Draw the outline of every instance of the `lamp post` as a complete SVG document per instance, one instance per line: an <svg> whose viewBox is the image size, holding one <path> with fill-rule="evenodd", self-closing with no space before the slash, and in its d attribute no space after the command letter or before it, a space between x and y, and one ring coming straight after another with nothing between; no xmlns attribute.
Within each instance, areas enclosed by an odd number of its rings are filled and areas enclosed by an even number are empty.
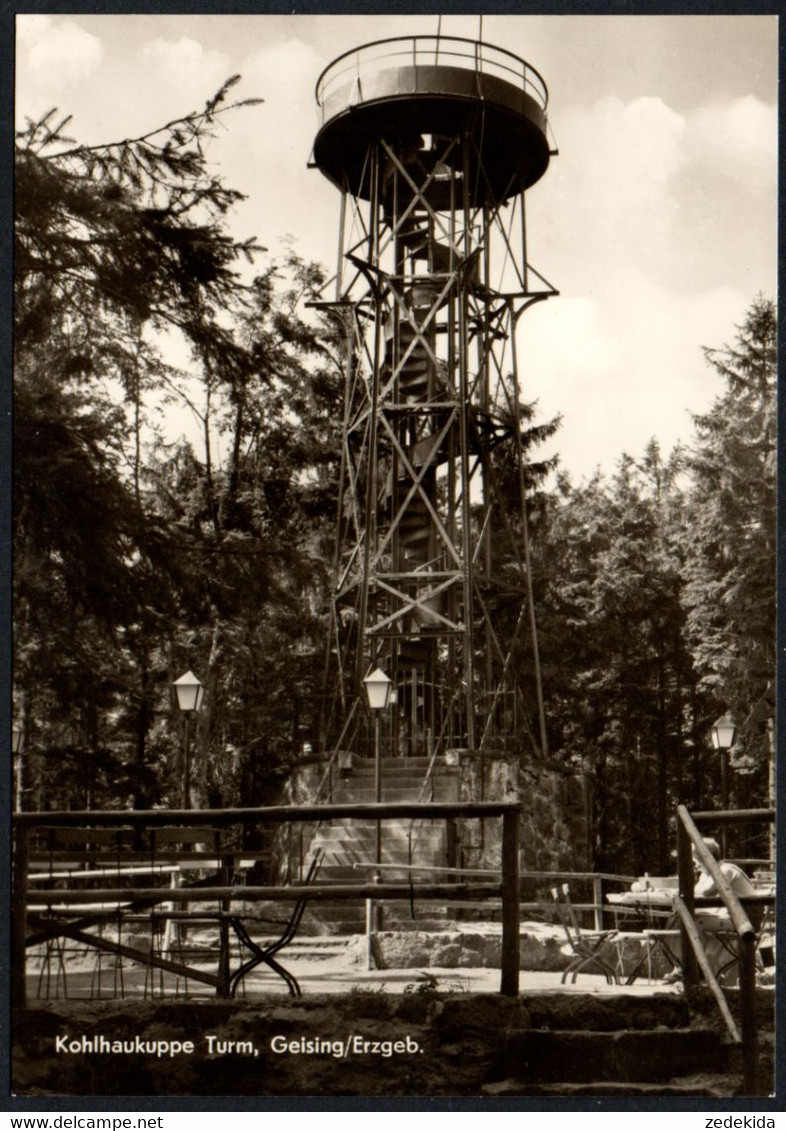
<svg viewBox="0 0 786 1131"><path fill-rule="evenodd" d="M190 786L190 768L189 721L191 713L200 707L204 696L204 687L199 679L190 670L174 682L178 702L178 706L184 717L184 757L183 800L182 807L186 809L191 809Z"/></svg>
<svg viewBox="0 0 786 1131"><path fill-rule="evenodd" d="M715 721L711 729L711 735L713 746L720 753L721 775L721 804L724 811L728 810L729 804L728 759L729 751L733 745L736 737L736 726L731 715L726 713ZM724 824L721 830L721 846L722 854L726 856L726 825Z"/></svg>
<svg viewBox="0 0 786 1131"><path fill-rule="evenodd" d="M24 733L23 729L20 725L14 724L12 728L12 751L16 765L15 811L21 812L23 808L24 789L22 751L24 746Z"/></svg>
<svg viewBox="0 0 786 1131"><path fill-rule="evenodd" d="M381 764L381 737L380 733L381 713L389 704L392 690L392 681L380 668L376 668L363 681L367 697L368 705L374 715L375 731L375 802L380 803L382 795ZM376 865L381 864L381 822L378 818L376 826Z"/></svg>

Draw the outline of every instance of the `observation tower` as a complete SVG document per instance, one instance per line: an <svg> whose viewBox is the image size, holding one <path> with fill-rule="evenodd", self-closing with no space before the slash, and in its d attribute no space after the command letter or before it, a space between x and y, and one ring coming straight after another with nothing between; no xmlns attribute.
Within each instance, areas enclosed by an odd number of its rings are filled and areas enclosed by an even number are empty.
<svg viewBox="0 0 786 1131"><path fill-rule="evenodd" d="M381 721L385 756L433 757L455 749L488 756L546 752L526 513L520 380L516 349L516 325L525 309L557 292L528 263L524 193L545 174L552 152L547 136L547 88L537 70L509 51L465 38L417 35L369 43L340 56L323 71L315 88L320 120L312 162L341 193L335 292L328 302L346 326L345 393L330 678L335 700L328 744L348 746L350 726L363 723L354 706L363 698L362 679L380 666L396 688L395 702Z"/></svg>

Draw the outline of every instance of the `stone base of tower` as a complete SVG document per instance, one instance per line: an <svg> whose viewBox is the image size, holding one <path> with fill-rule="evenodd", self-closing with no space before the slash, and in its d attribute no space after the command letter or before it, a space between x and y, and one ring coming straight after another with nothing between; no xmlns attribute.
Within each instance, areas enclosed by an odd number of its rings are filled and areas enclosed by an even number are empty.
<svg viewBox="0 0 786 1131"><path fill-rule="evenodd" d="M381 767L382 801L468 801L519 800L522 806L520 865L522 872L582 871L588 868L588 845L584 783L580 779L532 765L523 766L513 757L499 758L464 750L451 752L428 772L429 758L382 758ZM296 839L282 837L278 847L277 871L281 879L293 880L302 874L316 848L323 853L319 883L358 883L371 880L377 871L386 882L405 881L410 877L437 882L461 879L458 869L499 869L501 854L501 823L497 820L424 821L405 818L382 821L380 861L377 869L377 823L366 818L339 818L312 826L298 826ZM373 930L441 930L449 920L478 921L484 910L441 903L421 903L414 909L405 901L375 908ZM303 927L311 933L338 934L364 933L368 928L368 908L364 900L312 903ZM372 803L375 799L374 759L350 757L335 775L329 795L319 798L326 803ZM311 804L325 772L325 763L315 762L295 769L287 785L287 802ZM540 898L537 881L525 881L532 889L529 898Z"/></svg>
<svg viewBox="0 0 786 1131"><path fill-rule="evenodd" d="M562 773L535 763L522 764L516 756L495 756L468 751L453 752L458 765L460 797L462 801L519 801L522 807L520 853L520 870L525 871L584 871L590 869L587 786L582 776ZM463 866L470 868L493 866L500 860L501 828L497 821L465 821L462 839Z"/></svg>

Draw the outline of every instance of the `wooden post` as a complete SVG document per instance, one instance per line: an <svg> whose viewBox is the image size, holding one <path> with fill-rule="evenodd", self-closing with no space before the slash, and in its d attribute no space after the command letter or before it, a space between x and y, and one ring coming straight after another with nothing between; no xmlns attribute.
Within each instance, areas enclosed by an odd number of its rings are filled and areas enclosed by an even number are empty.
<svg viewBox="0 0 786 1131"><path fill-rule="evenodd" d="M743 1066L745 1095L756 1095L756 1086L758 1051L758 1041L755 996L755 959L756 941L753 934L741 937L738 942L740 1025L743 1050Z"/></svg>
<svg viewBox="0 0 786 1131"><path fill-rule="evenodd" d="M595 931L601 931L604 929L603 920L603 881L601 877L595 876L593 880L594 925Z"/></svg>
<svg viewBox="0 0 786 1131"><path fill-rule="evenodd" d="M777 799L776 774L777 749L776 744L775 721L774 716L770 716L767 721L768 749L768 804L775 810ZM771 868L776 869L776 824L774 818L769 822L768 843L768 854Z"/></svg>
<svg viewBox="0 0 786 1131"><path fill-rule="evenodd" d="M374 901L368 897L365 902L365 918L366 940L367 964L367 969L372 970L376 968L373 945L374 925Z"/></svg>
<svg viewBox="0 0 786 1131"><path fill-rule="evenodd" d="M11 993L13 1008L26 1008L26 983L27 885L29 842L29 828L22 823L16 825L13 868L12 914L12 982Z"/></svg>
<svg viewBox="0 0 786 1131"><path fill-rule="evenodd" d="M517 996L519 991L519 899L519 834L520 808L513 808L503 812L502 841L502 932L501 957L501 981L500 992L507 996Z"/></svg>
<svg viewBox="0 0 786 1131"><path fill-rule="evenodd" d="M230 958L230 930L229 917L231 913L232 903L231 899L223 899L220 904L222 913L219 919L218 927L219 935L219 957L218 974L219 982L216 990L217 996L224 998L230 998L231 963ZM219 858L220 868L220 881L223 886L229 886L232 882L234 871L234 856Z"/></svg>
<svg viewBox="0 0 786 1131"><path fill-rule="evenodd" d="M690 838L682 817L683 806L679 806L677 816L677 837L679 894L691 919L694 915L694 872ZM685 922L680 920L683 979L686 992L698 983L698 964L693 948L690 942Z"/></svg>

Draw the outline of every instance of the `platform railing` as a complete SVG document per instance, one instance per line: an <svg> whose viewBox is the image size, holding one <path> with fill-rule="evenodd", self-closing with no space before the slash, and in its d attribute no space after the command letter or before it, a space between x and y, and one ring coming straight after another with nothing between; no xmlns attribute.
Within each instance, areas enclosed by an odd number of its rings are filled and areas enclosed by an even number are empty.
<svg viewBox="0 0 786 1131"><path fill-rule="evenodd" d="M309 901L443 899L458 897L473 900L500 898L502 936L500 993L516 997L519 989L519 845L520 805L508 802L440 802L425 804L397 802L376 804L344 804L321 806L279 806L262 809L28 812L13 817L14 841L12 905L12 1003L18 1007L26 1004L27 907L30 901L72 909L77 916L81 905L117 901L122 893L115 887L89 889L67 886L28 889L31 833L37 828L130 828L140 832L157 827L206 826L219 830L239 825L247 829L272 824L292 824L350 817L374 820L418 818L431 819L498 818L502 821L500 871L489 883L373 883L335 884L323 883L259 886L244 884L199 885L197 898L194 888L134 887L130 895L135 903L153 905L164 900L176 905L199 901L222 901L222 907L265 901Z"/></svg>
<svg viewBox="0 0 786 1131"><path fill-rule="evenodd" d="M339 55L321 73L316 84L316 102L323 109L325 102L342 84L357 80L362 84L363 79L389 68L411 66L455 66L481 74L489 74L509 82L532 97L543 111L547 109L548 93L545 81L535 68L507 49L463 37L416 35L374 41Z"/></svg>

